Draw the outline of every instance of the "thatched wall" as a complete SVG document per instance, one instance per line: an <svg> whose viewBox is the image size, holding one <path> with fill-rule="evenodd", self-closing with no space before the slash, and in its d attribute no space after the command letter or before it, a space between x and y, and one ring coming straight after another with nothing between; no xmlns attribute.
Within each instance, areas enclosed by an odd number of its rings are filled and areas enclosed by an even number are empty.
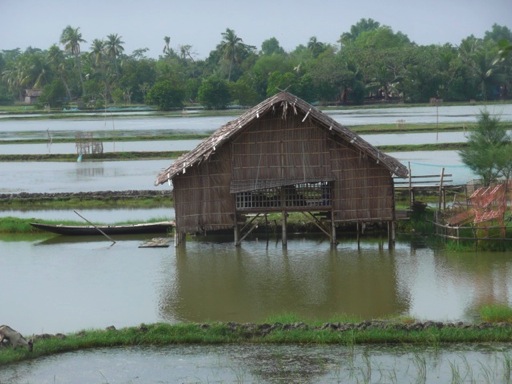
<svg viewBox="0 0 512 384"><path fill-rule="evenodd" d="M270 114L255 121L237 137L233 141L232 145L233 159L233 174L231 192L241 192L294 184L311 181L327 181L332 179L327 142L327 133L309 121L302 122L302 116L289 113L285 120L280 113Z"/></svg>
<svg viewBox="0 0 512 384"><path fill-rule="evenodd" d="M180 232L198 232L230 228L234 226L235 208L235 202L229 190L231 175L231 157L229 146L225 146L223 150L212 156L209 161L187 169L185 173L181 174L173 179L176 221L176 225Z"/></svg>
<svg viewBox="0 0 512 384"><path fill-rule="evenodd" d="M335 178L333 196L333 211L335 221L381 221L394 220L393 180L388 170L374 160L369 158L359 151L355 150L348 145L332 142L331 163L332 171Z"/></svg>

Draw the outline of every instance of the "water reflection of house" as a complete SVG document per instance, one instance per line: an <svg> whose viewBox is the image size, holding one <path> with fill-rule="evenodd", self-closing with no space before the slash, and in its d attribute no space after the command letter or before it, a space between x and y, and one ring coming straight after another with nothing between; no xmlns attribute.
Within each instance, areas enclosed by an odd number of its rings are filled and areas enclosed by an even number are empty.
<svg viewBox="0 0 512 384"><path fill-rule="evenodd" d="M274 314L293 313L305 319L329 319L341 314L349 314L366 319L387 317L399 313L408 313L408 297L398 290L395 254L382 250L360 252L356 249L343 248L343 252L324 244L305 242L300 245L295 241L293 251L272 248L267 250L251 243L243 247L227 247L223 244L197 243L176 249L175 267L175 277L162 291L159 305L160 315L168 321L236 321L240 322L263 321ZM314 263L310 258L314 251Z"/></svg>
<svg viewBox="0 0 512 384"><path fill-rule="evenodd" d="M218 230L234 229L235 243L239 244L252 227L250 222L256 217L274 212L281 213L282 221L283 245L286 245L286 219L289 212L301 212L314 220L330 238L332 243L336 243L336 227L346 223L388 223L391 243L394 238L393 227L395 216L393 176L405 177L408 169L395 159L381 152L351 131L306 102L287 92L281 92L259 104L220 128L193 150L177 159L172 165L160 173L156 181L157 185L169 181L173 183L176 215L176 246L182 241L186 233L201 233Z"/></svg>

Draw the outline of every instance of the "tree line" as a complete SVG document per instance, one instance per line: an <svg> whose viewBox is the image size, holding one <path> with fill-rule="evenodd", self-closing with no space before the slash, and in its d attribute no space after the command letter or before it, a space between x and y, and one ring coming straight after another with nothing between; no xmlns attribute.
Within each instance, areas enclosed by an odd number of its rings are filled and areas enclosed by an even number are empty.
<svg viewBox="0 0 512 384"><path fill-rule="evenodd" d="M511 29L495 24L481 39L472 35L462 40L458 47L450 44L421 46L410 41L408 36L372 19L362 19L346 32L341 34L337 45L323 43L313 37L290 52L286 52L275 37L265 40L259 49L246 43L229 27L221 35L221 41L204 60L195 59L191 44L172 48L170 36L164 36L162 53L155 59L146 57L147 48L139 49L128 55L124 51L122 36L111 34L103 39L93 39L86 52L83 48L88 44L78 27L67 26L62 32L59 42L46 49L29 47L23 52L19 49L0 51L0 104L12 104L23 100L27 90L40 90L38 104L59 109L76 103L80 108L100 108L113 104L149 104L163 110L168 110L198 103L207 108L221 109L231 105L252 106L281 90L287 90L309 102L355 105L373 102L425 103L433 99L454 102L474 100L509 100L512 78Z"/></svg>

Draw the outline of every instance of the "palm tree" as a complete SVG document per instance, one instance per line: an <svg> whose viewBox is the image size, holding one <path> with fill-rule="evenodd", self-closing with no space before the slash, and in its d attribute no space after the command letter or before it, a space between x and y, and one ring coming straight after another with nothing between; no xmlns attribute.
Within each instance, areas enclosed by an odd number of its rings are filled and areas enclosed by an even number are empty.
<svg viewBox="0 0 512 384"><path fill-rule="evenodd" d="M58 74L60 79L64 85L69 100L71 100L71 93L68 85L66 79L66 73L67 75L65 59L63 52L59 49L57 45L53 44L49 49L47 53L48 61L53 70Z"/></svg>
<svg viewBox="0 0 512 384"><path fill-rule="evenodd" d="M114 65L116 75L119 77L119 74L117 60L119 56L123 53L124 49L123 44L125 43L121 39L121 37L116 34L109 34L105 43L104 47L107 55L112 61Z"/></svg>
<svg viewBox="0 0 512 384"><path fill-rule="evenodd" d="M325 49L325 44L317 40L316 36L314 36L310 38L310 39L307 46L308 50L311 51L313 58L317 58Z"/></svg>
<svg viewBox="0 0 512 384"><path fill-rule="evenodd" d="M106 64L106 45L105 41L98 39L94 39L92 42L90 53L89 53L92 64L95 70L95 72L104 83L104 94L106 99L108 92L108 80Z"/></svg>
<svg viewBox="0 0 512 384"><path fill-rule="evenodd" d="M498 51L496 45L492 41L488 42L484 42L482 39L478 39L473 36L470 36L462 41L461 45L459 47L459 56L463 64L465 65L473 79L479 87L483 100L487 100L488 90L495 80L496 76L495 70L498 64L495 59Z"/></svg>
<svg viewBox="0 0 512 384"><path fill-rule="evenodd" d="M169 36L165 36L164 39L165 44L163 50L164 55L166 55L166 56L170 54L171 50L170 46L170 42L171 38Z"/></svg>
<svg viewBox="0 0 512 384"><path fill-rule="evenodd" d="M68 25L63 31L60 38L60 42L64 47L67 52L71 54L75 57L76 66L79 73L79 76L82 89L82 95L85 95L85 90L82 72L80 56L80 43L87 42L82 37L82 35L79 31L80 28L73 28Z"/></svg>
<svg viewBox="0 0 512 384"><path fill-rule="evenodd" d="M97 67L100 67L103 63L105 51L105 42L102 40L98 39L94 39L91 46L90 50L90 55L92 55L93 61L92 59L93 64Z"/></svg>
<svg viewBox="0 0 512 384"><path fill-rule="evenodd" d="M244 44L242 39L236 35L235 31L228 28L222 34L223 40L219 46L223 56L223 58L229 62L228 81L232 80L231 79L232 70L234 65L240 63L245 55L252 50L256 49L256 47Z"/></svg>
<svg viewBox="0 0 512 384"><path fill-rule="evenodd" d="M6 69L2 73L2 78L7 84L9 89L13 94L17 94L20 101L22 100L23 96L23 88L26 83L26 76L22 67L18 60L14 67Z"/></svg>

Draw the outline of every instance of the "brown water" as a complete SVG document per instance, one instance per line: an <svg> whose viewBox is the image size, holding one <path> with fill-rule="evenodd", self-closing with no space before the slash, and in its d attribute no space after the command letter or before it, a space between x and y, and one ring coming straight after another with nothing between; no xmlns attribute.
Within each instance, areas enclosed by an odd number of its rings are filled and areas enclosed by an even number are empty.
<svg viewBox="0 0 512 384"><path fill-rule="evenodd" d="M389 252L385 239L363 240L360 250L354 241L343 242L334 250L325 239L291 239L285 251L277 240L261 240L246 241L238 249L231 242L189 241L186 248L138 248L145 238L119 237L115 246L100 236L88 240L56 236L48 239L24 239L0 238L0 263L3 276L0 280L1 322L12 326L24 334L41 333L74 332L86 328L119 327L137 325L143 322L218 321L259 322L275 314L294 313L304 318L328 320L340 314L355 315L366 319L399 315L411 316L421 320L466 321L475 319L475 308L483 304L500 303L512 304L512 257L510 253L455 253L414 246L408 241L398 242L395 250Z"/></svg>

